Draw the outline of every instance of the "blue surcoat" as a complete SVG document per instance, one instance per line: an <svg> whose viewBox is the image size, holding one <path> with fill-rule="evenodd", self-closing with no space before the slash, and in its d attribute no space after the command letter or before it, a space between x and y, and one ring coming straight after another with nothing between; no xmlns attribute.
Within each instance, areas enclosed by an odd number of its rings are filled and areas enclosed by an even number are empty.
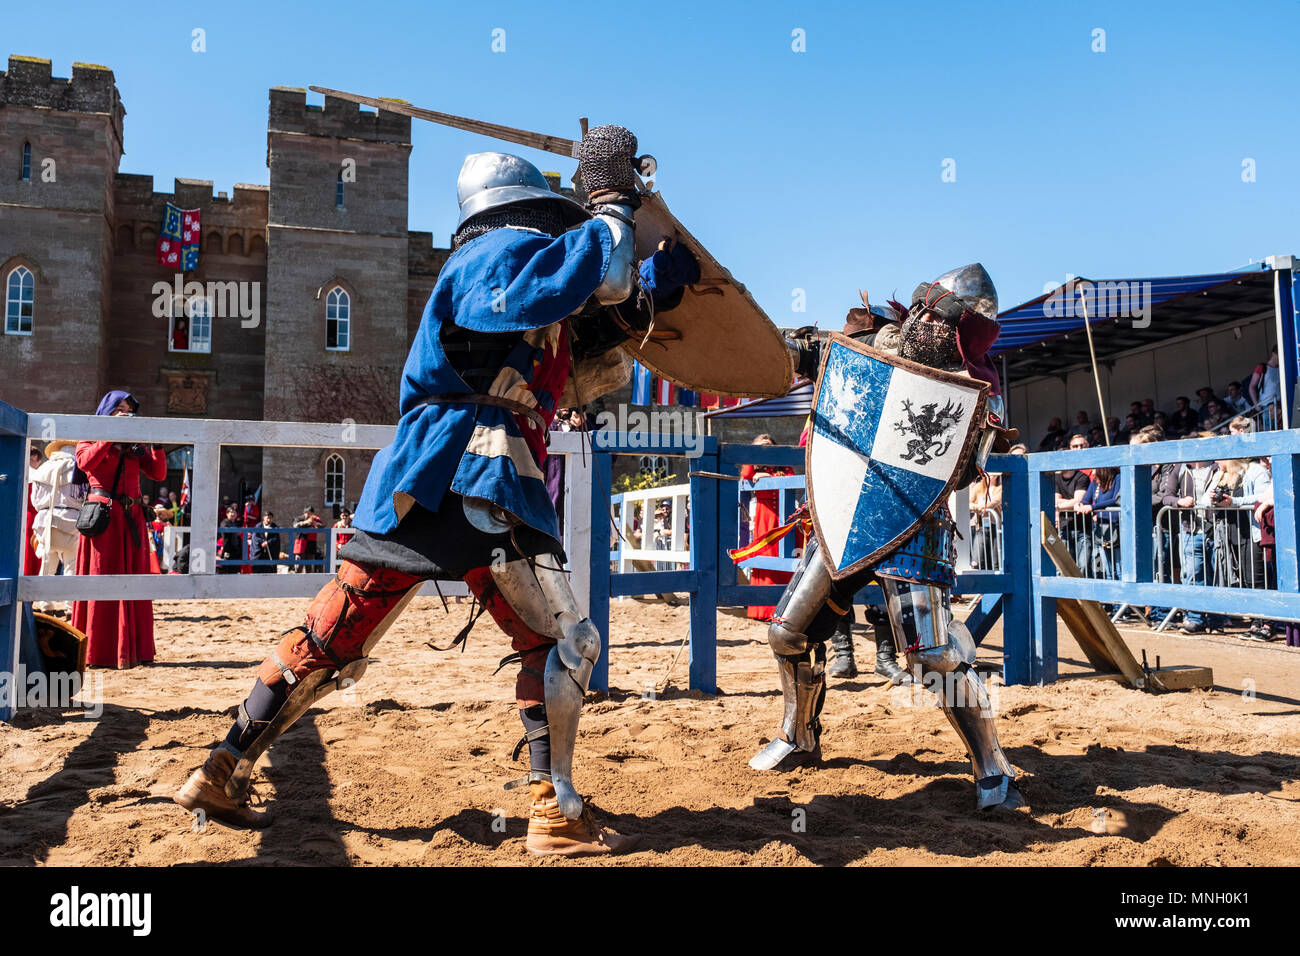
<svg viewBox="0 0 1300 956"><path fill-rule="evenodd" d="M492 385L491 394L536 406L537 397L528 389L544 348L557 342L559 323L582 307L599 286L609 266L612 238L608 225L595 218L555 239L531 230L501 227L467 243L449 258L428 301L403 370L399 408L401 416L394 441L375 455L353 522L367 533L391 533L415 502L436 513L448 490L493 502L528 525L559 540L557 513L546 491L542 469L523 436L515 414L507 408L457 401L424 402L429 397L472 392L450 363L441 345L441 332L449 323L476 332L526 332Z"/></svg>

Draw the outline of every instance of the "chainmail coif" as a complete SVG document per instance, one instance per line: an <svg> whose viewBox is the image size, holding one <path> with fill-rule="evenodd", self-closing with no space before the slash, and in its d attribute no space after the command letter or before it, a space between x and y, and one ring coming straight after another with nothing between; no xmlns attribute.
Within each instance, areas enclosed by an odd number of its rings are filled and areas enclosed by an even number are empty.
<svg viewBox="0 0 1300 956"><path fill-rule="evenodd" d="M564 234L565 228L563 217L554 203L545 200L538 202L514 204L487 211L473 217L458 229L453 238L453 252L465 244L495 229L508 226L531 229L553 236Z"/></svg>

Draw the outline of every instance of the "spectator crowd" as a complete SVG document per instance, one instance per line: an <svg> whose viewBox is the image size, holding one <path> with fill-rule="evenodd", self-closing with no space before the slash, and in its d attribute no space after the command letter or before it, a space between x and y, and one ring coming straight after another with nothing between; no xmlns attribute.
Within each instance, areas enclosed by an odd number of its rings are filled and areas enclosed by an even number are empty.
<svg viewBox="0 0 1300 956"><path fill-rule="evenodd" d="M1271 461L1269 457L1167 463L1152 467L1151 482L1153 581L1244 588L1268 588L1276 586L1276 568ZM1057 529L1085 577L1118 579L1120 567L1120 487L1118 468L1100 467L1058 471L1053 477ZM1124 607L1109 608L1116 621L1179 622L1183 634L1201 634L1234 625L1250 625L1242 636L1259 641L1273 641L1282 631L1289 645L1300 646L1300 626L1253 617L1249 622L1207 612L1156 607ZM996 569L1001 555L992 532L1000 528L1001 492L999 475L986 475L970 487L971 522L979 566ZM1174 438L1210 438L1218 436L1208 428L1170 435L1160 424L1157 411L1152 422L1130 431L1126 443L1141 444ZM1094 444L1088 432L1079 427L1066 435L1066 450L1085 450ZM1239 415L1225 422L1229 434L1242 435L1255 431L1255 420ZM1182 398L1177 411L1179 425L1190 423L1196 414ZM1212 395L1202 405L1212 416L1217 413ZM1086 415L1080 413L1080 425L1086 425Z"/></svg>
<svg viewBox="0 0 1300 956"><path fill-rule="evenodd" d="M1240 381L1229 382L1222 396L1208 385L1197 390L1195 408L1189 396L1182 395L1175 398L1175 407L1169 411L1156 409L1152 398L1132 402L1123 422L1113 416L1106 419L1105 425L1090 420L1089 411L1076 412L1074 425L1067 429L1060 417L1053 417L1037 448L1039 452L1069 449L1075 436L1082 436L1093 447L1109 444L1128 444L1140 430L1157 425L1166 439L1198 437L1203 432L1224 434L1234 419L1245 418L1250 424L1250 430L1267 431L1281 427L1280 408L1280 382L1277 363L1277 353L1274 349L1268 361L1257 366L1244 388Z"/></svg>

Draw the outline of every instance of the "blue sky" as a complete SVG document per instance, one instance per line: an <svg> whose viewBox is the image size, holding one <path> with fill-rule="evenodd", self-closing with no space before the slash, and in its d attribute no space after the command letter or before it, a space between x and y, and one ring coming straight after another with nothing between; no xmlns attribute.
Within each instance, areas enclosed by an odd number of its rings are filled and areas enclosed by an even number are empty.
<svg viewBox="0 0 1300 956"><path fill-rule="evenodd" d="M240 182L265 183L267 88L320 85L409 100L419 106L574 137L579 116L629 126L660 162L659 186L672 209L756 297L778 324L838 327L861 287L879 301L965 261L984 261L999 287L1003 308L1032 297L1072 273L1099 278L1221 271L1273 253L1300 253L1300 134L1294 103L1300 71L1300 4L1114 3L881 4L877 3L428 3L424 2L155 4L64 2L53 16L8 17L3 52L50 57L57 76L69 76L73 60L112 67L127 110L125 172L152 174L163 192L175 177L211 179L218 191ZM465 153L498 147L482 137L415 122L409 223L445 244L456 219L454 178ZM573 161L516 149L543 168L570 174ZM206 53L191 51L193 29L206 31ZM795 289L806 290L807 312L792 312ZM495 28L505 30L505 53L491 51ZM1255 160L1256 182L1241 181L1245 159ZM806 52L792 51L795 29L805 31ZM1093 52L1095 29L1105 30L1105 52ZM955 182L940 179L948 159L955 161Z"/></svg>

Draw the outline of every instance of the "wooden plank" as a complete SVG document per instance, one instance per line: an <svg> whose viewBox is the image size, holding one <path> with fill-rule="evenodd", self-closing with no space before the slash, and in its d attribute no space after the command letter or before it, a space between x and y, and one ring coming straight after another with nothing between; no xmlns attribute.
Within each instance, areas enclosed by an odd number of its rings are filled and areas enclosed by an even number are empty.
<svg viewBox="0 0 1300 956"><path fill-rule="evenodd" d="M1150 674L1150 689L1166 690L1170 691L1192 689L1209 689L1213 687L1213 668L1194 665L1172 665L1152 670ZM1062 679L1075 680L1111 680L1119 682L1127 682L1125 675L1119 672L1099 672L1090 674L1065 675Z"/></svg>
<svg viewBox="0 0 1300 956"><path fill-rule="evenodd" d="M199 600L252 600L314 597L333 578L332 574L312 572L291 574L215 575L211 574L80 575L25 576L18 579L17 597L20 602L55 601L124 600L176 601ZM467 596L469 592L463 580L438 581L425 582L420 591L421 596L436 596L439 588L444 596Z"/></svg>
<svg viewBox="0 0 1300 956"><path fill-rule="evenodd" d="M397 426L363 424L319 423L144 417L120 417L87 415L37 414L28 414L28 435L56 435L60 438L167 444L194 444L205 442L223 445L328 448L343 445L360 449L379 449L391 443Z"/></svg>
<svg viewBox="0 0 1300 956"><path fill-rule="evenodd" d="M1193 665L1172 665L1151 670L1151 683L1164 690L1209 689L1214 686L1213 668Z"/></svg>
<svg viewBox="0 0 1300 956"><path fill-rule="evenodd" d="M310 86L309 90L331 97L466 131L566 157L577 158L578 142L567 138L543 134L418 107L399 99L374 97L318 86Z"/></svg>
<svg viewBox="0 0 1300 956"><path fill-rule="evenodd" d="M1054 576L1041 580L1038 591L1045 597L1142 606L1170 607L1280 620L1300 620L1300 593L1288 593L1278 590L1174 584L1136 583L1090 578L1072 578L1064 576Z"/></svg>
<svg viewBox="0 0 1300 956"><path fill-rule="evenodd" d="M1146 681L1141 667L1109 619L1095 601L1078 601L1078 606L1084 620L1084 628L1080 632L1070 628L1083 647L1083 642L1093 639L1099 640L1104 647L1112 669L1121 671L1135 688L1142 688ZM1046 512L1041 512L1042 543L1052 560L1059 574L1064 577L1083 578L1082 573Z"/></svg>
<svg viewBox="0 0 1300 956"><path fill-rule="evenodd" d="M1118 671L1104 643L1092 633L1079 603L1069 599L1059 599L1057 603L1057 612L1075 638L1089 663L1100 671Z"/></svg>

